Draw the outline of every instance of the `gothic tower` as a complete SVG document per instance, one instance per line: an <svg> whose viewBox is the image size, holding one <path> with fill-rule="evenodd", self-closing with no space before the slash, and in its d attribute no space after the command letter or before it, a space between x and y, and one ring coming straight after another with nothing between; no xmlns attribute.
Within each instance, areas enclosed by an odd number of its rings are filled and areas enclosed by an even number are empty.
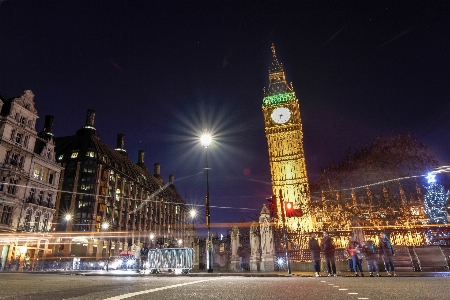
<svg viewBox="0 0 450 300"><path fill-rule="evenodd" d="M283 65L279 63L277 59L274 45L272 44L273 61L269 71L269 85L268 90L264 89L264 95L262 108L264 117L265 129L268 145L273 194L277 196L277 204L278 216L281 216L281 208L279 198L280 192L285 202L293 202L295 208L301 208L305 214L301 218L295 217L286 219L287 228L291 230L296 230L300 225L302 231L307 231L312 230L312 224L309 212L310 200L309 187L307 175L303 145L303 136L299 105L299 101L296 97L292 84L288 85L286 81ZM279 224L281 224L281 218L279 218Z"/></svg>

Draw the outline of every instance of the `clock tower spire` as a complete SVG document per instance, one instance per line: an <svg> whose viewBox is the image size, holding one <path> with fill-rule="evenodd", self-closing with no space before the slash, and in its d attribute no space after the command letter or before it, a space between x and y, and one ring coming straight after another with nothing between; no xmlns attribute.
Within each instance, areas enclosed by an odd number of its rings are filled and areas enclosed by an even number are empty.
<svg viewBox="0 0 450 300"><path fill-rule="evenodd" d="M273 58L271 66L269 69L269 84L268 88L264 90L264 95L262 108L264 117L265 127L265 131L268 143L269 156L272 184L272 193L278 197L277 205L278 215L281 216L281 208L279 200L281 194L285 202L293 202L295 208L301 208L304 213L303 217L297 217L287 218L286 222L288 229L295 230L300 226L301 231L309 231L313 229L311 218L309 213L310 197L305 160L303 144L303 136L299 105L299 103L291 83L289 86L286 81L283 65L277 59L275 46L272 44L272 50ZM281 219L279 223L281 226Z"/></svg>

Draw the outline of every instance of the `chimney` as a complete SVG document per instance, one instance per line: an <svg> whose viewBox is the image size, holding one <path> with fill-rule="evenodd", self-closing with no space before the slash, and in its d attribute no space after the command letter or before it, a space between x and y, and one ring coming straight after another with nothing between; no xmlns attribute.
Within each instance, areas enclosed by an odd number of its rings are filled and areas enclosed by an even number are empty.
<svg viewBox="0 0 450 300"><path fill-rule="evenodd" d="M115 148L119 149L123 149L124 151L124 141L125 135L120 133L118 134L117 135L117 147Z"/></svg>
<svg viewBox="0 0 450 300"><path fill-rule="evenodd" d="M170 174L169 177L169 184L174 185L174 175Z"/></svg>
<svg viewBox="0 0 450 300"><path fill-rule="evenodd" d="M155 163L154 166L154 175L156 176L160 176L160 165L159 163Z"/></svg>
<svg viewBox="0 0 450 300"><path fill-rule="evenodd" d="M86 118L86 122L85 126L95 127L94 126L95 114L95 110L89 109L88 108Z"/></svg>
<svg viewBox="0 0 450 300"><path fill-rule="evenodd" d="M52 130L54 122L54 116L48 115L47 115L45 117L44 129L42 130L46 133L52 133Z"/></svg>
<svg viewBox="0 0 450 300"><path fill-rule="evenodd" d="M144 150L138 150L138 165L143 165L144 163L144 157L145 153Z"/></svg>

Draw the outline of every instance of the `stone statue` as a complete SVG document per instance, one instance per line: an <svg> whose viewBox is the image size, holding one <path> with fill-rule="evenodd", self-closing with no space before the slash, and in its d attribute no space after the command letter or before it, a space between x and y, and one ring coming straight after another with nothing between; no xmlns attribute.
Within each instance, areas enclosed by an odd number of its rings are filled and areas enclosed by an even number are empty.
<svg viewBox="0 0 450 300"><path fill-rule="evenodd" d="M270 213L267 207L264 204L260 216L259 221L260 225L261 247L261 271L274 271L275 252L274 251L273 226L272 228L271 222Z"/></svg>

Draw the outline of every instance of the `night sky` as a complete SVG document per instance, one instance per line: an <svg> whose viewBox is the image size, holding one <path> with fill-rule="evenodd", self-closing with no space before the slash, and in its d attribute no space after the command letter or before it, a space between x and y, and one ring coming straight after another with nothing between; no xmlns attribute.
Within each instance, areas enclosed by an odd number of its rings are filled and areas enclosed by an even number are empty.
<svg viewBox="0 0 450 300"><path fill-rule="evenodd" d="M275 44L278 59L284 66L288 82L292 82L300 103L308 176L313 183L321 169L340 159L348 148L359 149L377 135L395 133L409 133L427 145L441 165L450 165L450 84L450 1L226 1L19 1L0 1L0 92L7 97L19 96L26 89L33 90L40 119L36 129L41 132L45 115L55 115L54 135L59 136L72 135L84 125L87 108L96 110L95 125L103 141L115 148L117 133L125 133L125 147L131 160L137 162L137 151L145 150L145 162L151 171L155 162L161 163L161 174L167 182L169 174L175 175L175 186L188 203L197 205L200 214L195 223L204 223L204 205L206 189L205 152L197 138L205 127L213 132L215 141L209 149L211 222L234 222L254 216L271 193L269 165L262 110L263 88L268 86L268 69L272 61L271 44Z"/></svg>

